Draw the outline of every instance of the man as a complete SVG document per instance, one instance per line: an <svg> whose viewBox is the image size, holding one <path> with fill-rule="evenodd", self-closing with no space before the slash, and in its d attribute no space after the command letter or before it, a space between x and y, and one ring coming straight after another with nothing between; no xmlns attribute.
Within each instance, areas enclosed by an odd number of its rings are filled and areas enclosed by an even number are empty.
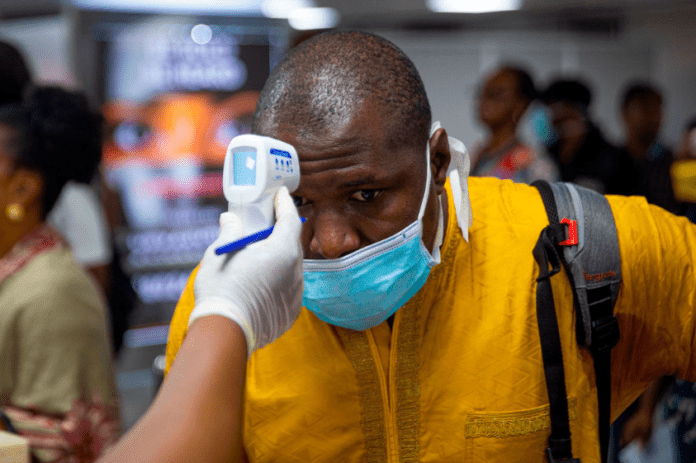
<svg viewBox="0 0 696 463"><path fill-rule="evenodd" d="M496 179L466 179L466 155L455 151L444 129L431 126L429 103L416 69L404 54L385 39L359 32L330 32L298 45L274 70L261 94L252 131L294 144L300 157L301 181L293 195L300 215L306 218L301 237L305 256L303 308L295 324L280 339L253 353L247 365L243 417L243 450L249 462L299 461L543 461L549 433L549 410L536 316L535 284L539 271L531 252L548 218L535 188ZM693 299L696 228L638 198L610 197L622 259L623 286L615 310L623 337L613 352L612 417L616 417L652 381L668 371L695 380ZM584 463L600 461L597 433L597 401L591 355L576 346L572 292L566 278L552 278L563 352L573 451ZM223 362L202 376L200 370L188 376L176 354L184 339L191 311L197 303L191 278L172 320L167 359L172 371L163 384L169 392L181 381L219 385L219 376L229 374ZM215 317L198 310L192 329ZM226 402L218 400L197 414L216 413ZM460 178L445 176L452 156ZM199 399L181 394L182 407ZM191 446L205 444L193 438Z"/></svg>
<svg viewBox="0 0 696 463"><path fill-rule="evenodd" d="M647 84L638 83L627 86L622 99L622 114L625 130L625 141L622 149L624 156L632 161L627 166L627 170L623 172L625 180L625 190L619 194L645 196L649 203L658 205L675 214L683 213L683 208L675 201L669 171L673 158L672 152L657 140L662 121L662 111L663 103L661 94L653 87Z"/></svg>
<svg viewBox="0 0 696 463"><path fill-rule="evenodd" d="M552 82L543 94L542 99L551 111L551 124L555 133L555 142L548 148L551 156L559 165L561 181L574 183L597 191L604 194L623 194L626 190L625 182L630 182L623 173L631 166L630 158L612 145L606 140L599 129L590 119L589 110L592 95L588 87L582 81L561 79Z"/></svg>
<svg viewBox="0 0 696 463"><path fill-rule="evenodd" d="M629 161L624 164L622 190L616 193L627 195L637 195L645 197L648 202L659 206L673 213L685 215L687 211L686 205L678 203L674 197L670 168L673 161L673 153L658 140L658 136L662 122L663 97L655 87L647 83L631 83L624 91L621 102L621 111L625 132L625 141L621 148L622 156ZM625 444L636 439L643 444L648 443L653 427L654 410L657 403L672 385L673 378L665 377L653 383L642 397L626 410L613 425L612 434L613 461L618 462L618 449L620 437Z"/></svg>
<svg viewBox="0 0 696 463"><path fill-rule="evenodd" d="M680 161L691 161L696 159L696 118L691 118L685 125L681 137L681 139L675 151L675 159L676 161L672 167L672 174L671 178L676 191L680 189L686 189L680 194L692 193L693 189L690 184L689 180L694 173L687 173L687 175L681 178L673 176L674 174L685 173L679 167L681 164L682 168L687 164ZM691 221L696 223L696 207L693 194L688 197L680 197L678 201L682 201L684 209L684 213ZM687 185L675 185L680 180Z"/></svg>
<svg viewBox="0 0 696 463"><path fill-rule="evenodd" d="M490 176L527 183L540 179L554 182L558 176L557 168L547 157L535 152L533 148L518 140L517 131L520 120L530 105L537 97L537 92L531 77L524 69L511 66L506 66L497 70L485 79L478 101L477 107L479 120L489 131L489 137L472 152L472 176Z"/></svg>

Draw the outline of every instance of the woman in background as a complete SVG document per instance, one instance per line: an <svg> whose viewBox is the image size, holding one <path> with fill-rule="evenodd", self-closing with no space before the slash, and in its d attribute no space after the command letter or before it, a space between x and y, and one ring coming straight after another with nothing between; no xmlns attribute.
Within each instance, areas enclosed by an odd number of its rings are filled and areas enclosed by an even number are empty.
<svg viewBox="0 0 696 463"><path fill-rule="evenodd" d="M479 120L488 130L488 136L484 141L473 148L471 155L472 165L471 176L488 176L528 183L541 179L549 181L558 181L558 170L554 163L543 154L537 152L518 138L518 127L521 119L531 104L537 97L537 91L529 74L519 67L506 66L495 71L485 79L478 101L477 110Z"/></svg>
<svg viewBox="0 0 696 463"><path fill-rule="evenodd" d="M93 172L101 156L101 117L90 110L84 96L55 88L36 88L23 102L0 107L0 405L18 432L28 439L34 457L43 462L91 462L116 439L119 428L113 369L107 336L105 303L91 278L74 261L70 250L61 236L44 221L55 204L64 185L70 180L79 180Z"/></svg>

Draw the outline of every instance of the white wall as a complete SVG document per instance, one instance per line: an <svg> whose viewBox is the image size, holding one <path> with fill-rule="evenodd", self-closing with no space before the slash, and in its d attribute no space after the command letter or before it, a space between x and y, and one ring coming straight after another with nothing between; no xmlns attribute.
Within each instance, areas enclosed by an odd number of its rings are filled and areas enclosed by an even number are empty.
<svg viewBox="0 0 696 463"><path fill-rule="evenodd" d="M680 10L659 13L651 12L636 14L631 18L627 34L632 40L650 43L654 50L651 74L652 80L659 84L664 91L666 108L663 133L670 139L677 139L680 135L686 120L696 118L696 4L692 3Z"/></svg>
<svg viewBox="0 0 696 463"><path fill-rule="evenodd" d="M74 71L71 65L71 57L72 29L70 17L66 14L59 16L52 16L33 19L6 21L0 21L0 40L5 40L18 46L27 60L36 82L41 83L55 83L71 88L78 88L78 82Z"/></svg>

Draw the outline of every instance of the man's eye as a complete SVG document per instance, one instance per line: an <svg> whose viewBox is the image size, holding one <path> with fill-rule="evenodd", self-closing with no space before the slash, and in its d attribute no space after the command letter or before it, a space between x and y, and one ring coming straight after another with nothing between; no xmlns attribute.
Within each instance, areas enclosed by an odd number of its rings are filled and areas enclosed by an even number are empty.
<svg viewBox="0 0 696 463"><path fill-rule="evenodd" d="M303 198L299 196L292 196L292 198L297 209L298 208L299 208L306 204Z"/></svg>
<svg viewBox="0 0 696 463"><path fill-rule="evenodd" d="M359 190L352 194L350 198L362 202L366 202L370 201L374 199L381 194L382 190L370 189L365 190Z"/></svg>

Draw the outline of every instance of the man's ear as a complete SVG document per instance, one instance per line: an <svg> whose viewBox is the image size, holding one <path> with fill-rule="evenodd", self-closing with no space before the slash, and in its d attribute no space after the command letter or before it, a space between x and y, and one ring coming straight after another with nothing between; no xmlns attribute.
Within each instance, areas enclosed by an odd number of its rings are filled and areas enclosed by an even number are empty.
<svg viewBox="0 0 696 463"><path fill-rule="evenodd" d="M447 177L447 173L451 160L451 155L447 133L444 128L439 128L434 133L429 140L430 152L431 173L436 192L439 195L444 192L444 185Z"/></svg>
<svg viewBox="0 0 696 463"><path fill-rule="evenodd" d="M20 204L26 208L33 207L41 207L41 196L44 191L44 183L42 175L36 171L20 168L13 172L11 178L8 183L7 194L7 200L8 204Z"/></svg>

